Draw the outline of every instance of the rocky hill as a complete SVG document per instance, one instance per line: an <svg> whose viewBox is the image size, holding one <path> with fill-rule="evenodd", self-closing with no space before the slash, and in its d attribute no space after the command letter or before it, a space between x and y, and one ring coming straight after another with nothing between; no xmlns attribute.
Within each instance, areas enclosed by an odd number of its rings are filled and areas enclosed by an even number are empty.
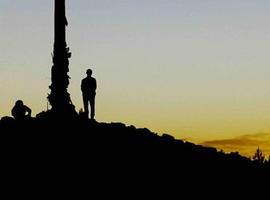
<svg viewBox="0 0 270 200"><path fill-rule="evenodd" d="M89 181L94 181L111 182L108 180L118 180L126 184L133 183L137 181L143 184L155 184L160 185L175 182L179 184L187 183L192 180L195 185L200 182L221 183L228 181L238 184L250 184L251 182L265 180L269 177L270 169L269 164L264 164L253 161L236 153L226 154L222 152L218 152L215 148L209 148L175 139L171 136L165 134L160 136L146 129L138 129L133 126L127 126L121 123L100 123L91 121L82 117L76 117L72 119L63 119L55 117L46 117L41 117L20 121L16 121L11 118L6 117L1 119L0 124L1 157L2 165L7 173L7 180L11 181L15 177L21 180L29 179L40 180L53 180L57 177L61 180L76 182Z"/></svg>

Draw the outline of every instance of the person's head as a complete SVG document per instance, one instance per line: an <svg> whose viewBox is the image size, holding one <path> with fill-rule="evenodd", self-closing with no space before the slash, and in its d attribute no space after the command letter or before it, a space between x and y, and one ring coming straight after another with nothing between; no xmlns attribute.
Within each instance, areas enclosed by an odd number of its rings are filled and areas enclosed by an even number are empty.
<svg viewBox="0 0 270 200"><path fill-rule="evenodd" d="M20 107L24 105L22 100L17 100L15 104L15 106Z"/></svg>
<svg viewBox="0 0 270 200"><path fill-rule="evenodd" d="M92 76L92 72L93 73L91 69L87 69L87 70L86 72L87 76Z"/></svg>

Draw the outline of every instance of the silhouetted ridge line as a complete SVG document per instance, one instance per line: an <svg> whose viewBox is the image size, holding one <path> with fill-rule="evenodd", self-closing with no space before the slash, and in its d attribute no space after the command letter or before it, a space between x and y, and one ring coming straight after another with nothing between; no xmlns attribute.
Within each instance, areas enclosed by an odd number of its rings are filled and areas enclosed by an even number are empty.
<svg viewBox="0 0 270 200"><path fill-rule="evenodd" d="M209 148L175 139L171 136L167 134L160 136L147 129L138 129L133 126L127 126L121 123L99 123L87 119L82 116L77 118L60 120L53 115L47 115L43 113L37 118L33 118L17 121L12 118L6 117L2 118L0 122L0 133L2 147L10 149L5 156L13 158L16 154L17 159L21 159L19 155L28 155L25 158L29 164L46 160L47 164L55 162L60 165L68 162L70 167L76 168L80 168L87 171L93 167L98 171L104 169L104 167L122 171L128 169L134 168L142 173L147 169L153 169L148 171L148 175L153 175L157 173L164 178L168 176L178 176L182 179L193 177L227 179L232 178L240 180L245 180L245 178L256 178L269 176L269 165L257 163L236 153L226 154L219 152L214 148ZM156 172L157 166L162 168L162 172Z"/></svg>

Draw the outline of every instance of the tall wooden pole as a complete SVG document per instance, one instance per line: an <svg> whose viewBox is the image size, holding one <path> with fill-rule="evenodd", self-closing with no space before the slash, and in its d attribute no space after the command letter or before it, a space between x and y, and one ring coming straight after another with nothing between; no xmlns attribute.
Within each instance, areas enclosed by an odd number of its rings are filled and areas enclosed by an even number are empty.
<svg viewBox="0 0 270 200"><path fill-rule="evenodd" d="M54 31L54 43L53 60L53 64L51 72L51 83L50 87L51 92L48 97L48 99L52 107L52 111L59 113L65 113L70 111L73 106L71 102L70 95L68 92L69 78L68 74L69 70L69 58L71 57L71 53L69 52L69 48L67 48L66 39L66 31L67 21L65 11L65 0L55 0L55 7L54 26L55 24Z"/></svg>

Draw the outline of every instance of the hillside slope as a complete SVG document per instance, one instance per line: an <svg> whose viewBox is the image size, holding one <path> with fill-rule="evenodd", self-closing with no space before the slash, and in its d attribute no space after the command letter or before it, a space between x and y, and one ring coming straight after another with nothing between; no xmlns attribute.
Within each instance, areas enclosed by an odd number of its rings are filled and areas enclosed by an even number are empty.
<svg viewBox="0 0 270 200"><path fill-rule="evenodd" d="M2 161L5 170L11 172L7 174L17 177L28 178L38 178L38 180L51 180L59 176L62 181L67 179L77 182L84 180L91 180L107 182L109 180L121 180L123 184L138 181L144 183L162 185L162 184L175 182L181 184L191 181L195 183L199 181L206 181L213 184L229 181L238 184L249 184L255 181L260 181L269 178L270 167L266 164L260 164L243 157L236 153L226 154L219 152L214 148L209 148L175 139L169 135L160 136L146 129L138 129L133 126L127 126L121 123L100 123L91 121L80 117L67 120L59 120L59 118L40 117L23 121L15 121L10 118L3 118L0 122L0 134Z"/></svg>

